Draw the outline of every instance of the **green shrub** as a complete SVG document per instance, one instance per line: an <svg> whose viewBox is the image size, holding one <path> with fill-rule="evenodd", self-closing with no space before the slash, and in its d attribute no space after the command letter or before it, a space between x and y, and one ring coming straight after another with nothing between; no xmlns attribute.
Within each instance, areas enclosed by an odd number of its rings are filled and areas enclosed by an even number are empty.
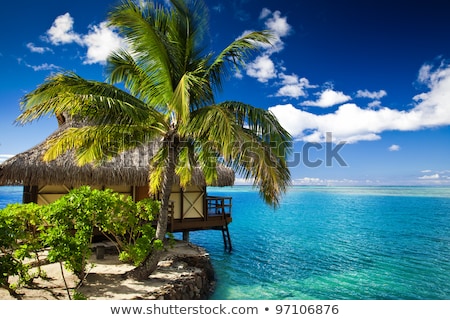
<svg viewBox="0 0 450 320"><path fill-rule="evenodd" d="M52 262L65 261L67 268L75 273L79 278L83 279L88 258L91 254L91 245L94 227L106 236L114 240L122 257L127 257L126 262L139 263L151 249L150 240L156 235L151 223L159 210L159 202L148 199L135 203L130 196L121 195L109 189L103 190L93 189L87 186L72 190L66 195L49 205L46 219L51 226L46 235L46 244L50 246L49 258Z"/></svg>
<svg viewBox="0 0 450 320"><path fill-rule="evenodd" d="M116 243L122 260L138 265L153 248L160 247L161 243L154 241L155 231L151 223L159 211L160 205L158 201L147 199L135 203L130 196L121 195L110 190L99 190L84 186L73 190L51 204L41 206L33 203L25 204L11 204L0 211L0 286L8 289L13 294L12 287L31 282L35 276L44 276L39 267L38 275L29 273L30 266L25 259L35 259L40 266L38 251L48 249L48 261L63 263L66 268L74 273L82 281L85 277L87 264L92 252L91 247L94 229L98 230ZM9 283L9 276L19 276L19 282L15 285Z"/></svg>
<svg viewBox="0 0 450 320"><path fill-rule="evenodd" d="M10 289L14 286L9 281L9 276L18 276L18 283L14 285L15 287L24 283L31 283L35 277L44 275L40 268L40 264L38 252L42 249L43 245L41 240L41 236L43 228L42 214L43 208L36 204L30 203L28 204L11 204L0 211L0 286ZM29 273L30 267L29 263L25 263L25 258L30 262L35 259L39 268L36 274Z"/></svg>

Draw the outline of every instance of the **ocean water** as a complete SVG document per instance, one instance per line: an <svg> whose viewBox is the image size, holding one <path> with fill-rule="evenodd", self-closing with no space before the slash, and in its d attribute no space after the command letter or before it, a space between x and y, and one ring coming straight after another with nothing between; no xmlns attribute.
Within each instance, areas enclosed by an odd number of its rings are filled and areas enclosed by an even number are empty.
<svg viewBox="0 0 450 320"><path fill-rule="evenodd" d="M264 204L255 190L250 187L209 188L209 194L233 197L233 221L229 227L233 245L232 253L225 252L220 230L191 232L191 242L204 247L210 254L216 274L216 289L212 299L271 299L275 300L292 299L349 299L353 300L370 299L418 299L435 300L450 299L450 188L398 187L294 187L282 199L280 207L276 210ZM21 187L0 187L0 208L8 203L21 201Z"/></svg>
<svg viewBox="0 0 450 320"><path fill-rule="evenodd" d="M23 187L9 186L0 186L0 209L4 208L7 204L12 203L21 203L22 201Z"/></svg>
<svg viewBox="0 0 450 320"><path fill-rule="evenodd" d="M373 187L355 188L304 187L292 188L283 198L279 209L274 210L263 203L256 190L246 187L220 188L209 189L210 194L221 195L231 195L233 199L233 221L229 226L234 250L229 254L224 251L220 231L203 231L191 234L191 241L206 248L210 253L216 273L217 286L213 299L421 299L450 299L450 188L393 188L377 188Z"/></svg>

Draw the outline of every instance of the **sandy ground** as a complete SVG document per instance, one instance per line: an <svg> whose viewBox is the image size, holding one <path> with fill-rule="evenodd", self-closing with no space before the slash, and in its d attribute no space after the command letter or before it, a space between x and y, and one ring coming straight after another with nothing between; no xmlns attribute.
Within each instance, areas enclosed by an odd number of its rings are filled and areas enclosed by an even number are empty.
<svg viewBox="0 0 450 320"><path fill-rule="evenodd" d="M173 263L169 258L178 255L197 255L206 253L202 249L184 242L178 242L174 247L168 250L165 256L159 264L159 268L150 276L148 280L140 281L129 279L124 279L121 275L134 268L132 265L126 264L119 261L117 255L111 254L106 254L102 260L97 260L94 254L89 261L93 266L88 268L88 275L81 286L77 290L86 296L89 300L105 299L124 300L148 298L152 293L171 281L189 273L183 263ZM55 263L45 265L41 267L50 279L46 280L40 279L36 279L32 286L24 287L17 290L23 300L65 300L69 299L61 272L60 264ZM79 282L78 278L66 270L64 270L64 276L72 294ZM16 300L4 289L0 289L0 300Z"/></svg>

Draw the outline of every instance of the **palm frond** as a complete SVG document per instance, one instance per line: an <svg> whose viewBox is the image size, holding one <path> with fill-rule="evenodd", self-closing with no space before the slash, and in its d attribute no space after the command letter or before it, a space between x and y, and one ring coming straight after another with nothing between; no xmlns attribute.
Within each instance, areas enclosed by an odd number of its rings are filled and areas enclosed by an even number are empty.
<svg viewBox="0 0 450 320"><path fill-rule="evenodd" d="M221 162L233 168L239 174L246 178L252 178L264 199L269 203L277 205L281 195L291 183L290 172L285 159L291 150L291 138L288 132L277 122L275 117L268 111L256 108L246 104L235 102L227 102L213 106L201 108L191 113L191 120L185 134L191 136L196 142L197 147L198 162L204 173L205 177L209 177L212 181L216 178L214 168Z"/></svg>
<svg viewBox="0 0 450 320"><path fill-rule="evenodd" d="M247 61L251 54L256 52L261 49L261 45L266 44L270 44L270 41L274 38L272 32L267 30L263 31L254 31L244 35L231 43L217 56L211 64L207 73L211 80L211 83L215 85L217 89L221 89L221 82L224 75L227 71L227 68L233 68L238 69L245 66L245 62Z"/></svg>
<svg viewBox="0 0 450 320"><path fill-rule="evenodd" d="M66 113L72 116L94 121L98 123L115 123L130 124L138 122L144 119L149 122L163 124L163 117L157 110L148 107L145 103L126 92L106 83L84 79L70 72L53 75L35 90L24 96L21 102L23 112L17 119L17 123L24 123L29 122L46 115L53 115Z"/></svg>
<svg viewBox="0 0 450 320"><path fill-rule="evenodd" d="M193 172L196 167L196 162L193 156L194 153L193 146L189 141L183 142L183 144L179 153L177 165L175 172L180 180L180 186L183 188L187 186L190 182L192 178Z"/></svg>
<svg viewBox="0 0 450 320"><path fill-rule="evenodd" d="M190 67L192 61L194 61L201 56L203 40L207 30L208 18L208 11L203 1L194 1L170 0L173 8L173 24L171 24L171 28L170 37L173 47L176 51L172 52L179 70L183 73L187 71L193 71Z"/></svg>
<svg viewBox="0 0 450 320"><path fill-rule="evenodd" d="M169 150L167 145L163 144L161 147L153 157L150 165L149 176L149 193L155 195L160 191L164 176L164 172L166 167L166 160L168 157Z"/></svg>
<svg viewBox="0 0 450 320"><path fill-rule="evenodd" d="M219 144L220 152L225 162L245 178L253 178L254 184L259 187L261 195L269 203L277 205L281 194L285 192L286 188L291 182L290 172L286 162L286 157L292 152L292 139L290 135L279 123L274 115L267 110L256 108L250 105L239 102L229 102L220 103L217 107L227 111L231 116L233 126L233 138L229 140L223 140L229 143Z"/></svg>
<svg viewBox="0 0 450 320"><path fill-rule="evenodd" d="M149 70L148 66L150 62L143 63L135 58L130 52L123 50L119 50L109 55L106 70L109 75L106 81L112 84L122 83L131 92L129 93L149 105L151 105L162 111L167 111L165 108L168 100L171 96L171 90L167 91L168 87L167 84L161 81L160 73L153 70Z"/></svg>
<svg viewBox="0 0 450 320"><path fill-rule="evenodd" d="M254 185L258 187L261 195L266 202L276 206L279 204L280 197L291 183L290 171L284 158L279 156L273 149L271 144L260 139L249 130L243 129L238 135L238 142L234 144L233 154L226 163L245 179L253 178Z"/></svg>
<svg viewBox="0 0 450 320"><path fill-rule="evenodd" d="M199 76L195 73L187 72L189 73L184 74L174 91L171 101L169 103L169 109L176 114L179 122L188 123L192 104L191 95L195 97L203 96L203 100L209 97L207 88L208 84L207 80Z"/></svg>
<svg viewBox="0 0 450 320"><path fill-rule="evenodd" d="M288 131L282 127L274 115L270 111L252 106L241 102L229 101L218 104L222 107L225 108L232 113L238 126L243 128L247 128L258 135L263 140L272 145L273 150L277 152L277 155L283 158L287 157L292 152L292 138Z"/></svg>
<svg viewBox="0 0 450 320"><path fill-rule="evenodd" d="M198 145L197 152L197 162L203 173L207 184L213 184L218 178L218 174L217 169L219 165L220 161L219 153L216 151L219 149L216 144L209 141L200 141L196 144Z"/></svg>
<svg viewBox="0 0 450 320"><path fill-rule="evenodd" d="M231 149L236 133L233 116L227 109L217 105L204 107L191 112L191 118L187 126L180 128L180 134L184 136L191 137L195 140L211 143L212 145L217 144L222 145L221 150L221 154L225 157L229 157L231 154Z"/></svg>
<svg viewBox="0 0 450 320"><path fill-rule="evenodd" d="M190 93L191 81L189 74L185 74L181 79L175 89L171 100L168 105L169 110L176 114L177 119L177 123L181 122L186 123L188 122L190 108Z"/></svg>
<svg viewBox="0 0 450 320"><path fill-rule="evenodd" d="M112 84L123 83L133 96L140 99L145 100L141 98L143 94L142 88L145 87L148 80L148 76L142 68L138 64L131 53L123 49L120 49L110 54L107 61L106 72L108 75L106 81Z"/></svg>
<svg viewBox="0 0 450 320"><path fill-rule="evenodd" d="M86 125L79 127L70 127L66 129L58 136L53 139L49 140L49 147L47 151L44 155L44 161L50 161L55 159L62 155L69 150L73 150L78 164L81 166L90 163L98 164L108 160L120 153L154 141L157 137L161 136L161 132L159 128L150 126L144 126L98 125Z"/></svg>
<svg viewBox="0 0 450 320"><path fill-rule="evenodd" d="M109 14L109 21L111 25L119 29L120 32L127 40L136 62L145 73L149 77L153 78L151 82L153 87L157 86L161 96L172 92L173 85L171 76L172 72L171 60L169 54L171 51L169 47L170 43L166 35L170 18L170 14L162 5L158 5L151 3L147 3L142 7L132 1L126 1Z"/></svg>

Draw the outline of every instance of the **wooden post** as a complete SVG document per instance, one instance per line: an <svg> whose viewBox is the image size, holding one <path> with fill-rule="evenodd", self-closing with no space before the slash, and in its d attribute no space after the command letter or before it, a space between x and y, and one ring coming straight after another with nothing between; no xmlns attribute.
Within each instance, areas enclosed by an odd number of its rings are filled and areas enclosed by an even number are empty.
<svg viewBox="0 0 450 320"><path fill-rule="evenodd" d="M22 202L24 203L28 203L32 202L33 203L37 203L38 197L38 186L34 185L35 186L31 186L25 185L23 188L23 195Z"/></svg>
<svg viewBox="0 0 450 320"><path fill-rule="evenodd" d="M96 247L96 259L101 260L103 260L105 255L105 248L106 250L105 246L101 245L100 245Z"/></svg>
<svg viewBox="0 0 450 320"><path fill-rule="evenodd" d="M184 230L183 233L183 241L189 242L189 230Z"/></svg>

